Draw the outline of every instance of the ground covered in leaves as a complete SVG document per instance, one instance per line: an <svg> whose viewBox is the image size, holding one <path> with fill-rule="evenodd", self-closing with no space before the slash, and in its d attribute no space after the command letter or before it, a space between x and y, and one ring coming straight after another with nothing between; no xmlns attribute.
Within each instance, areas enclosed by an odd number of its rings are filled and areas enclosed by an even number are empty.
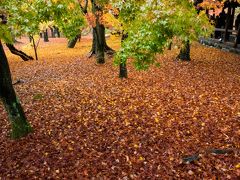
<svg viewBox="0 0 240 180"><path fill-rule="evenodd" d="M50 39L49 43L40 42L39 53L40 60L25 62L7 52L14 82L20 79L21 83L14 86L23 106L27 116L34 129L33 133L26 137L16 141L9 139L10 127L8 123L6 113L0 103L0 179L39 178L118 179L155 179L180 178L215 179L219 177L223 179L237 179L240 175L240 68L240 56L215 49L202 46L196 43L192 47L192 62L176 62L177 50L167 51L164 55L158 56L161 67L153 67L149 70L144 72L135 71L133 67L129 65L129 78L125 80L118 79L118 68L113 65L111 56L107 58L106 65L96 65L94 58L86 58L87 53L90 49L91 39L83 37L82 42L78 43L75 49L66 49L66 39ZM18 47L33 55L32 50L19 43ZM110 46L116 49L119 45L117 40L109 42ZM223 150L223 153L213 153L217 150ZM197 156L195 161L188 160Z"/></svg>

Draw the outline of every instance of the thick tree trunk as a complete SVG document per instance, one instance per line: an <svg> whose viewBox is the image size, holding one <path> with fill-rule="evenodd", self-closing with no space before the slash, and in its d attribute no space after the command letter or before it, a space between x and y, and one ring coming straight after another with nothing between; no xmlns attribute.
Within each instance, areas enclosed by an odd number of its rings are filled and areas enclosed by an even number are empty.
<svg viewBox="0 0 240 180"><path fill-rule="evenodd" d="M227 42L229 40L230 34L228 31L230 29L231 25L231 6L229 6L228 9L226 21L225 31L224 38L224 42Z"/></svg>
<svg viewBox="0 0 240 180"><path fill-rule="evenodd" d="M74 48L77 42L81 37L81 34L78 35L74 38L70 40L69 40L68 44L68 48Z"/></svg>
<svg viewBox="0 0 240 180"><path fill-rule="evenodd" d="M8 114L9 120L10 120L12 129L11 136L14 139L22 137L26 135L32 131L32 129L29 123L28 123L22 107L19 101L16 96L15 92L12 85L12 81L9 66L7 60L1 41L0 42L0 99L1 99Z"/></svg>
<svg viewBox="0 0 240 180"><path fill-rule="evenodd" d="M220 15L216 17L216 26L214 27L219 28L225 28L226 24L226 15L224 10L221 10L223 11L219 14ZM223 34L223 32L217 31L215 31L215 37L216 39L221 38L222 38Z"/></svg>
<svg viewBox="0 0 240 180"><path fill-rule="evenodd" d="M108 55L112 55L116 52L114 50L107 45L105 34L105 29L104 25L101 25L99 26L100 32L99 36L100 35L102 40L103 40L102 44L104 45L104 52L108 54ZM99 34L96 34L96 32L93 27L93 37L92 44L92 48L89 54L89 57L93 56L91 55L96 55L96 47L97 49L96 42L96 38L98 37L95 37Z"/></svg>
<svg viewBox="0 0 240 180"><path fill-rule="evenodd" d="M185 42L184 41L184 46L181 48L180 53L177 57L177 59L179 59L185 61L190 61L191 60L190 55L190 44L189 40Z"/></svg>
<svg viewBox="0 0 240 180"><path fill-rule="evenodd" d="M21 57L24 61L33 60L33 57L29 56L25 53L21 51L16 49L14 46L15 45L9 44L7 42L6 46L8 47L12 54L14 54Z"/></svg>
<svg viewBox="0 0 240 180"><path fill-rule="evenodd" d="M120 72L119 70L119 78L124 79L122 78L127 78L128 77L127 72L126 60L122 60L120 63L119 68ZM121 41L122 44L123 42L128 36L128 34L125 34L123 31Z"/></svg>
<svg viewBox="0 0 240 180"><path fill-rule="evenodd" d="M101 14L103 13L102 11L102 7L98 5L97 4L95 0L91 0L92 6L92 11L96 18L96 25L93 29L93 48L90 54L90 58L94 53L95 52L97 60L97 63L101 64L105 63L105 59L104 56L105 48L109 53L111 49L113 52L113 50L106 45L105 31L105 27L100 22Z"/></svg>
<svg viewBox="0 0 240 180"><path fill-rule="evenodd" d="M44 42L49 42L48 35L48 31L46 30L43 32Z"/></svg>
<svg viewBox="0 0 240 180"><path fill-rule="evenodd" d="M98 21L97 24L93 31L94 31L94 32L96 35L96 55L97 63L99 64L103 64L105 63L104 50L104 41L102 36L101 35L102 28L99 26L101 26Z"/></svg>

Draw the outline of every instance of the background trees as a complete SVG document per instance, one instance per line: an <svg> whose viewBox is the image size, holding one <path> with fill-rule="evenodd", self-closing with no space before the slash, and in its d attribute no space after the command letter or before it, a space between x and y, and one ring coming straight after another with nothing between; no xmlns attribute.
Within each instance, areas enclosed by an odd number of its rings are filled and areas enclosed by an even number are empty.
<svg viewBox="0 0 240 180"><path fill-rule="evenodd" d="M77 4L74 0L49 1L41 0L36 1L34 0L27 0L19 1L14 0L10 1L0 1L0 4L2 8L0 12L1 16L0 29L0 87L0 97L8 114L9 119L11 123L12 129L12 138L19 138L28 134L32 129L29 123L28 123L22 107L15 93L12 83L11 75L6 55L3 48L2 41L11 45L13 44L14 38L21 35L26 34L34 41L33 36L40 33L40 24L46 22L54 20L56 23L66 35L69 39L74 37L78 34L81 27L84 23L83 16L81 13L81 10ZM36 48L34 44L35 53L36 52Z"/></svg>
<svg viewBox="0 0 240 180"><path fill-rule="evenodd" d="M12 131L11 136L14 138L18 138L24 136L29 133L32 129L29 123L28 123L21 105L17 97L16 96L12 83L11 75L6 55L5 54L2 43L2 40L8 43L12 43L13 39L11 34L11 30L7 23L8 23L7 17L8 13L6 9L1 11L1 15L0 36L0 88L0 97L8 114L9 119L11 123L12 129ZM4 4L5 3L1 1L1 6L7 5L8 4Z"/></svg>
<svg viewBox="0 0 240 180"><path fill-rule="evenodd" d="M185 49L189 47L189 41L195 40L201 36L208 36L212 32L212 28L206 15L203 13L198 14L192 2L187 0L181 1L163 1L151 0L146 2L142 1L131 1L126 1L128 2L120 1L114 1L114 6L119 9L119 19L123 25L124 31L128 34L128 38L125 39L120 50L116 55L115 62L119 64L126 64L128 58L130 57L134 59L134 64L137 69L146 69L155 62L154 58L156 54L163 52L164 48L175 39L176 40L184 45L180 55L182 58L184 52L190 53Z"/></svg>
<svg viewBox="0 0 240 180"><path fill-rule="evenodd" d="M179 58L189 60L190 44L192 40L196 40L201 36L208 36L213 30L205 13L198 13L192 1L186 0L179 1L177 0L170 1L164 0L160 1L156 0L150 0L146 1L140 0L93 0L89 1L61 0L28 0L20 1L12 0L14 1L1 2L3 9L1 13L2 17L1 34L1 39L5 42L12 44L14 38L26 34L34 41L34 35L38 34L44 29L39 26L45 24L45 29L49 26L48 23L50 22L58 27L70 41L69 46L73 47L77 40L85 23L85 18L89 20L92 25L93 31L93 38L92 53L96 53L97 63L101 64L105 62L104 51L114 51L107 46L105 36L105 24L104 15L108 13L115 17L118 22L115 28L122 33L122 44L120 49L115 56L115 63L120 66L120 73L119 77L126 78L127 74L126 64L128 59L132 57L135 67L139 70L148 68L151 64L155 64L155 54L163 52L166 47L173 42L182 47ZM10 81L8 81L9 86L10 88ZM4 23L6 18L7 23Z"/></svg>

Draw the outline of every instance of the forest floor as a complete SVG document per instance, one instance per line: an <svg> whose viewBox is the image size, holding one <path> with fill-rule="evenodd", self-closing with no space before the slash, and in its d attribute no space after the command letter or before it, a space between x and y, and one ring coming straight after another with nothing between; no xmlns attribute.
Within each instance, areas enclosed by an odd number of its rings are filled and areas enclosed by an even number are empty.
<svg viewBox="0 0 240 180"><path fill-rule="evenodd" d="M114 66L112 58L108 56L105 65L97 65L94 58L85 58L91 46L91 39L83 37L74 49L66 49L66 39L52 39L47 43L40 42L39 49L39 61L33 61L25 62L10 53L6 49L14 83L19 79L23 82L14 86L26 113L27 117L34 129L33 133L19 140L10 140L9 135L10 127L2 103L0 108L0 179L21 179L46 178L57 179L151 179L179 179L183 178L194 179L238 179L240 174L240 56L212 48L205 47L197 43L192 44L192 62L178 62L174 60L179 50L166 51L164 55L158 56L161 67L152 67L147 71L136 71L132 65L128 65L129 79L120 80L118 76L118 67ZM115 49L119 48L119 40L110 36L109 45ZM24 44L19 44L19 48L32 55L32 49Z"/></svg>

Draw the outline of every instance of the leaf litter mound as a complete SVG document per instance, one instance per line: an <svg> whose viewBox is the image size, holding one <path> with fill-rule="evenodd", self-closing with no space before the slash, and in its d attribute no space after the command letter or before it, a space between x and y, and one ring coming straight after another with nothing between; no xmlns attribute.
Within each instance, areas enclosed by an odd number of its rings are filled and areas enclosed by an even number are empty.
<svg viewBox="0 0 240 180"><path fill-rule="evenodd" d="M23 62L18 58L7 52L14 82L21 79L21 83L14 86L23 106L27 116L34 129L34 133L17 141L12 141L9 137L10 126L2 104L0 106L0 178L14 179L29 178L59 178L63 179L74 178L87 179L91 178L116 179L150 179L183 178L200 179L204 178L213 179L219 178L230 179L238 178L240 174L240 160L239 156L240 138L240 56L215 49L205 47L196 43L192 45L192 59L191 63L173 61L177 55L177 50L169 51L157 58L161 65L160 67L151 67L148 71L138 72L132 66L128 64L129 78L125 80L118 79L118 68L113 65L113 59L109 56L105 65L97 65L94 59L87 59L86 54L91 46L91 40L84 37L75 49L66 49L66 39L50 39L49 43L40 43L39 51L40 61ZM115 49L119 47L118 41L109 42ZM32 50L24 50L32 55Z"/></svg>

